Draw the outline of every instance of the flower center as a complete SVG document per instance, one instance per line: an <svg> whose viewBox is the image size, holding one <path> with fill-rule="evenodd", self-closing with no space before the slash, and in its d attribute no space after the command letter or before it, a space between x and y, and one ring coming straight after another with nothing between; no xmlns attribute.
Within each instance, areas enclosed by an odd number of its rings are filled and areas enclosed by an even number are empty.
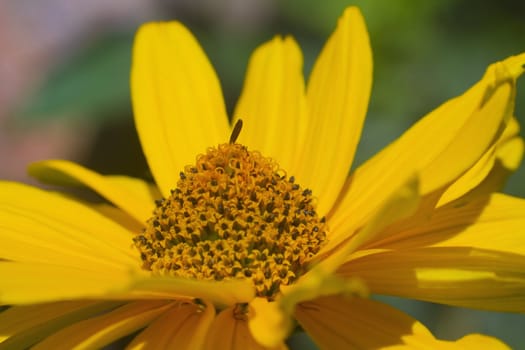
<svg viewBox="0 0 525 350"><path fill-rule="evenodd" d="M326 238L325 219L318 217L311 191L296 184L293 176L288 178L273 160L236 143L228 143L209 149L207 153L198 157L196 165L186 167L170 197L158 201L152 218L148 220L146 229L133 239L143 261L143 268L157 274L163 274L207 280L224 280L236 278L247 278L253 281L257 295L271 299L279 292L281 285L288 285L305 272L308 261L318 252Z"/></svg>

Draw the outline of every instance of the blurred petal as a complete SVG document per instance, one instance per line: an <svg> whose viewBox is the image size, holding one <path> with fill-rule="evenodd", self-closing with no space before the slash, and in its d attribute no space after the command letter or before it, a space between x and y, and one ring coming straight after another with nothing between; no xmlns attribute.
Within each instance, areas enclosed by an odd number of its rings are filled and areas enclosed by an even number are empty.
<svg viewBox="0 0 525 350"><path fill-rule="evenodd" d="M146 222L152 215L154 207L154 200L159 197L159 193L148 184L142 180L134 178L122 176L104 176L71 162L60 160L51 160L31 164L28 170L31 175L45 183L58 184L71 184L76 185L81 184L89 187L136 219L140 223Z"/></svg>
<svg viewBox="0 0 525 350"><path fill-rule="evenodd" d="M499 340L495 338L483 335L477 334L470 334L456 341L455 343L458 347L458 350L476 350L480 349L495 350L511 350L508 346Z"/></svg>
<svg viewBox="0 0 525 350"><path fill-rule="evenodd" d="M380 248L385 251L356 258L348 262L337 271L340 275L355 278L362 278L373 293L393 295L453 305L482 309L519 312L525 312L525 200L494 193L490 198L481 198L462 207L456 207L454 202L437 210L426 222L414 223L414 226L407 225L397 232L395 226L388 229L392 232L381 241L372 243L369 248Z"/></svg>
<svg viewBox="0 0 525 350"><path fill-rule="evenodd" d="M259 151L265 156L275 159L283 169L292 175L297 175L299 149L303 147L307 120L302 61L302 54L295 40L290 37L283 38L277 37L257 48L250 59L243 89L234 114L235 119L243 119L244 125L239 137L239 143L246 145L251 149Z"/></svg>
<svg viewBox="0 0 525 350"><path fill-rule="evenodd" d="M447 102L418 122L396 141L357 169L347 183L348 190L338 203L330 220L332 230L359 228L366 222L388 196L412 175L418 172L421 183L421 194L425 195L455 180L473 166L497 140L511 116L514 104L515 81L524 69L520 66L525 62L525 53L494 64L490 66L482 80L462 95Z"/></svg>
<svg viewBox="0 0 525 350"><path fill-rule="evenodd" d="M80 321L69 326L48 337L36 345L33 349L46 349L101 348L124 336L132 333L142 328L156 318L169 307L172 302L168 301L138 301L127 304L105 314Z"/></svg>
<svg viewBox="0 0 525 350"><path fill-rule="evenodd" d="M349 7L339 20L337 27L327 42L313 68L307 87L307 95L309 114L309 122L302 154L300 158L300 168L297 172L298 183L306 188L310 188L318 198L318 212L322 215L327 213L338 196L350 169L359 140L368 104L372 81L372 57L368 34L362 15L356 7Z"/></svg>
<svg viewBox="0 0 525 350"><path fill-rule="evenodd" d="M91 317L116 307L120 304L117 302L71 301L73 302L60 302L22 306L14 306L0 313L0 348L25 349L38 342L44 338L62 328L86 318Z"/></svg>
<svg viewBox="0 0 525 350"><path fill-rule="evenodd" d="M323 349L384 349L396 346L400 349L436 349L438 342L428 330L419 322L407 315L391 307L373 300L340 296L329 296L306 302L297 306L295 317L299 323L313 339L317 345Z"/></svg>
<svg viewBox="0 0 525 350"><path fill-rule="evenodd" d="M202 305L186 302L181 302L162 314L159 318L154 321L131 342L126 348L130 350L149 349L175 349L186 350L202 349L209 328L215 316L215 308L210 304Z"/></svg>
<svg viewBox="0 0 525 350"><path fill-rule="evenodd" d="M265 298L255 298L250 304L250 317L248 323L249 328L254 338L259 343L270 348L282 343L287 338L291 331L293 326L291 314L286 314L280 307L279 302L269 301Z"/></svg>
<svg viewBox="0 0 525 350"><path fill-rule="evenodd" d="M170 190L176 187L179 172L187 165L194 164L197 155L206 151L208 147L227 142L229 129L222 93L218 79L205 54L192 34L179 22L152 22L142 26L137 33L134 45L131 75L131 92L136 125L144 153L154 177L165 198L170 195Z"/></svg>

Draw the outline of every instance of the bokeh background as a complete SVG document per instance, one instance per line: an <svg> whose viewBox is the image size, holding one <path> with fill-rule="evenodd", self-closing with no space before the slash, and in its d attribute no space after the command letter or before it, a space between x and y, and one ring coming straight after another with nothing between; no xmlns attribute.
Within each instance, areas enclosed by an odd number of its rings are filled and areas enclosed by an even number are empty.
<svg viewBox="0 0 525 350"><path fill-rule="evenodd" d="M276 34L292 34L303 48L306 75L345 6L353 4L360 6L368 24L374 55L374 84L370 108L356 162L362 162L398 136L414 122L444 101L461 93L480 78L488 64L525 50L525 2L517 0L483 1L454 0L332 1L300 0L277 1L259 0L112 0L73 1L69 0L1 0L0 5L0 148L0 178L32 183L26 172L26 165L33 161L50 158L72 159L103 173L123 173L145 178L150 178L133 126L129 95L130 54L134 31L144 21L175 19L181 20L195 33L217 70L230 112L239 94L248 58L253 49ZM393 298L377 297L402 309L424 322L437 337L455 339L469 332L480 332L500 337L514 348L525 349L525 315L475 311ZM525 166L509 180L506 192L525 197ZM525 123L525 82L518 83L516 115ZM293 349L316 349L305 335L296 335L289 341Z"/></svg>

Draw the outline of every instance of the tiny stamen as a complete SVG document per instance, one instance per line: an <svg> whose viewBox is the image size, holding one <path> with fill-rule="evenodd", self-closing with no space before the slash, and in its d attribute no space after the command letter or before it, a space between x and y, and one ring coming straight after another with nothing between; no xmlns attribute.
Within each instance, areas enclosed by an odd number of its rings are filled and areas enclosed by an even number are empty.
<svg viewBox="0 0 525 350"><path fill-rule="evenodd" d="M234 144L236 141L241 131L243 124L243 123L242 119L238 119L235 125L231 134L229 142L230 144Z"/></svg>

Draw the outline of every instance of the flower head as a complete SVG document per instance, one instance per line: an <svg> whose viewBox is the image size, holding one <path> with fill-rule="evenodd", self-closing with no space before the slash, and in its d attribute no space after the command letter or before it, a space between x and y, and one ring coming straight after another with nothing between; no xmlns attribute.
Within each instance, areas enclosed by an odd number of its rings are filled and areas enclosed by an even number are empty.
<svg viewBox="0 0 525 350"><path fill-rule="evenodd" d="M199 45L189 31L178 22L145 24L138 32L134 46L131 85L136 127L156 184L129 177L101 175L67 161L46 161L31 165L30 174L47 183L87 185L108 200L107 204L93 204L58 193L14 183L1 183L0 303L13 306L0 313L0 345L15 348L100 347L137 331L128 348L229 349L285 348L284 341L295 325L304 328L321 348L451 348L455 349L506 348L499 340L471 334L455 342L438 341L418 320L368 297L371 292L474 308L523 312L525 308L525 200L496 193L508 174L520 164L524 146L513 113L516 79L524 71L525 53L491 65L482 79L464 94L450 100L426 116L393 143L348 175L365 117L372 81L371 47L362 16L356 8L347 8L318 58L305 89L301 53L292 37L277 37L257 49L250 60L245 85L230 125L227 117L218 79Z"/></svg>

